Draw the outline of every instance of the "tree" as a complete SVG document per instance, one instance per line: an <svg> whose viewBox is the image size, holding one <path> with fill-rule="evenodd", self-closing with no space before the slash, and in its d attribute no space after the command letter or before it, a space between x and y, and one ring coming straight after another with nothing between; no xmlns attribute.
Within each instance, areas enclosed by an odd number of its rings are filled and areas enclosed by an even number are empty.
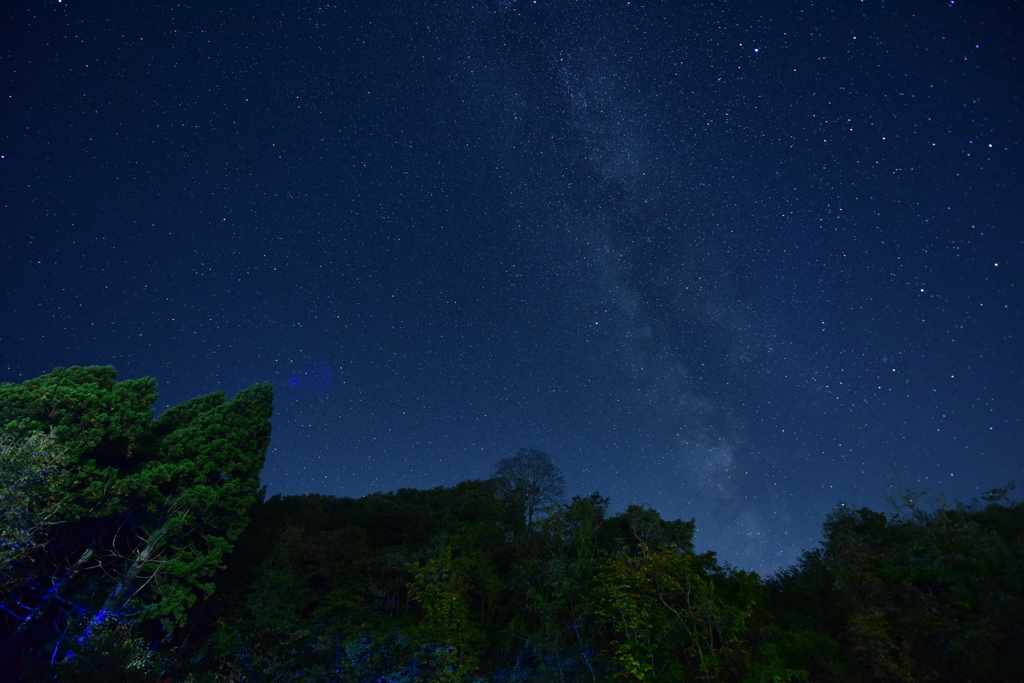
<svg viewBox="0 0 1024 683"><path fill-rule="evenodd" d="M0 430L6 435L26 437L36 434L52 432L54 439L67 450L69 465L83 464L98 474L111 467L125 469L137 451L153 418L153 404L157 398L155 379L149 377L118 382L114 368L107 366L56 368L50 373L20 384L0 383ZM81 480L96 480L96 476L85 476Z"/></svg>
<svg viewBox="0 0 1024 683"><path fill-rule="evenodd" d="M35 548L16 563L17 574L6 572L11 591L4 601L6 637L0 651L2 669L47 631L53 639L70 613L88 617L86 637L106 620L159 619L167 632L186 621L188 608L202 595L209 596L213 590L212 578L245 525L258 491L258 478L269 442L273 392L269 384L253 385L227 402L222 391L196 398L152 421L156 390L152 378L117 382L113 368L105 367L56 368L52 373L21 384L0 384L0 434L23 456L26 449L41 456L21 460L37 468L37 473L22 477L24 486L5 497L28 530L34 530ZM42 463L60 453L60 465Z"/></svg>
<svg viewBox="0 0 1024 683"><path fill-rule="evenodd" d="M453 557L451 544L445 543L434 556L421 565L415 564L410 567L414 580L408 585L409 597L421 605L423 616L417 629L419 639L425 646L421 651L431 660L436 670L435 680L444 683L455 683L471 678L477 667L473 644L478 646L479 634L470 622L470 610L467 598L468 573L462 559Z"/></svg>
<svg viewBox="0 0 1024 683"><path fill-rule="evenodd" d="M1017 680L1024 667L1024 651L1020 647L1024 594L1024 504L997 504L1008 493L1009 487L988 492L982 499L988 503L948 506L941 496L933 504L910 492L900 498L889 513L840 506L826 518L822 547L803 554L797 566L780 573L769 582L773 614L784 631L777 643L788 664L808 671L812 680L867 680L912 681Z"/></svg>
<svg viewBox="0 0 1024 683"><path fill-rule="evenodd" d="M565 494L565 480L548 455L537 450L523 448L514 457L503 459L499 462L495 476L498 482L498 496L519 509L524 514L528 525L532 526L535 515L550 506L559 503Z"/></svg>
<svg viewBox="0 0 1024 683"><path fill-rule="evenodd" d="M164 619L166 629L185 623L185 610L197 600L197 591L209 596L215 587L208 580L220 566L248 521L248 512L256 498L265 452L269 445L273 392L270 384L257 384L238 393L231 401L225 401L223 391L200 397L167 411L153 425L152 434L160 440L156 456L139 472L138 479L149 495L145 512L134 515L130 521L130 553L121 553L123 570L100 610L98 616L115 615L126 608L144 581L153 590L142 611L143 617Z"/></svg>
<svg viewBox="0 0 1024 683"><path fill-rule="evenodd" d="M830 573L837 598L836 604L846 618L837 640L856 655L867 674L878 679L909 681L932 680L1009 680L1024 660L1019 651L1024 577L1021 562L1024 509L1020 504L1005 507L991 503L983 508L961 505L952 508L939 499L934 510L921 509L916 496L906 495L904 509L890 514L841 507L830 514L824 526L823 564ZM992 520L1018 520L1001 530ZM999 499L997 490L985 500Z"/></svg>
<svg viewBox="0 0 1024 683"><path fill-rule="evenodd" d="M118 511L124 511L129 488L125 486L125 472L131 468L153 413L152 404L156 399L155 381L150 378L117 382L113 367L57 368L49 374L18 384L0 383L0 432L6 439L37 439L48 434L54 447L64 452L63 466L74 472L72 477L48 476L36 481L32 498L45 506L59 500L46 520L47 539L14 566L7 565L9 591L2 596L5 638L0 649L0 670L13 670L12 658L27 649L27 642L46 620L42 618L63 603L77 576L88 567L95 567L97 548Z"/></svg>
<svg viewBox="0 0 1024 683"><path fill-rule="evenodd" d="M17 437L10 435L0 435L0 593L15 587L17 567L30 560L37 550L44 545L51 527L57 523L60 510L66 502L67 494L60 495L61 484L66 485L68 475L66 450L54 441L53 435L40 433L29 437Z"/></svg>
<svg viewBox="0 0 1024 683"><path fill-rule="evenodd" d="M712 553L697 556L689 549L666 543L651 549L642 541L638 553L624 552L608 560L598 572L595 591L599 601L598 612L614 626L613 656L621 668L619 678L632 681L653 680L720 680L731 658L735 660L740 649L745 622L753 607L752 591L743 589L727 604L715 582L757 585L757 575L724 572L717 564ZM796 672L785 672L788 681Z"/></svg>

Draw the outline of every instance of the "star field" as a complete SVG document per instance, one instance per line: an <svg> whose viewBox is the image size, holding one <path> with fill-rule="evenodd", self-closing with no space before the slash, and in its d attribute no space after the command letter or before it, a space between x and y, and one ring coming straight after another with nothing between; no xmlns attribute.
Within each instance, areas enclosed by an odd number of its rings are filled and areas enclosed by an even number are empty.
<svg viewBox="0 0 1024 683"><path fill-rule="evenodd" d="M59 366L111 363L122 377L155 376L164 408L204 393L271 379L276 387L274 434L263 477L271 493L357 495L490 476L497 461L526 446L550 453L574 495L600 490L617 509L635 501L671 517L697 518L697 545L739 566L770 573L816 544L823 516L839 502L876 507L901 487L942 491L963 502L1022 475L1023 122L1022 3L696 3L557 0L431 3L92 3L55 1L13 3L3 9L0 108L0 381L23 381Z"/></svg>

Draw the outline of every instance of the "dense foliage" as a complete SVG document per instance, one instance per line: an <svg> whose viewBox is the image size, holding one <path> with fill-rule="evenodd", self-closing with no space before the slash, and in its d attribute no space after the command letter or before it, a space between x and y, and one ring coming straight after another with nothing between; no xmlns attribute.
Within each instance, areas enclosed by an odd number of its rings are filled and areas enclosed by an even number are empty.
<svg viewBox="0 0 1024 683"><path fill-rule="evenodd" d="M38 670L46 664L81 658L76 650L94 650L112 628L138 623L146 640L164 641L187 622L190 607L214 592L213 578L244 527L258 492L258 478L269 442L272 388L265 384L247 388L229 401L219 392L191 400L153 420L152 405L157 397L154 379L118 381L112 367L71 367L19 384L0 384L0 436L3 440L0 480L5 486L0 517L15 529L0 536L3 565L0 582L6 590L2 598L4 639L0 649L0 676L14 678L18 669Z"/></svg>
<svg viewBox="0 0 1024 683"><path fill-rule="evenodd" d="M226 401L220 393L195 399L152 420L153 381L116 382L110 368L71 368L19 385L0 385L0 479L8 488L0 514L14 522L3 537L7 666L17 658L28 680L123 681L461 681L1020 681L1024 663L1024 506L1007 502L1005 489L972 506L919 505L910 497L887 514L839 507L825 522L822 547L804 554L797 565L765 581L752 573L721 566L714 554L694 552L694 521L665 520L655 511L637 505L612 515L600 494L558 501L562 477L542 453L525 450L501 465L495 478L424 491L405 489L355 499L313 495L263 499L255 485L269 437L270 388L259 384ZM549 495L543 510L531 501Z"/></svg>

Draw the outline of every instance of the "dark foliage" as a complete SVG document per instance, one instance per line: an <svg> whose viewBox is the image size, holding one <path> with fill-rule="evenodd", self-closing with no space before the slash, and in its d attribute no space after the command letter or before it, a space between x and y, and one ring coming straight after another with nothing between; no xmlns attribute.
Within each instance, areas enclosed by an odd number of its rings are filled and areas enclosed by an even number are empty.
<svg viewBox="0 0 1024 683"><path fill-rule="evenodd" d="M6 497L6 518L32 521L32 547L6 554L7 610L8 673L22 662L26 680L219 681L561 681L975 681L1020 681L1024 663L1024 507L1006 501L1007 489L995 490L977 505L920 507L910 495L889 514L840 507L825 520L822 547L805 553L795 566L768 579L719 565L714 554L693 551L694 521L665 520L654 510L637 506L609 515L609 500L597 494L559 502L563 482L548 457L528 450L504 463L535 464L517 484L508 465L493 479L422 491L406 489L354 499L317 495L263 498L254 487L269 436L270 389L259 384L227 402L219 393L195 399L152 421L153 382L118 383L110 369L73 368L21 385L0 385L7 463L59 445L60 466L4 481L31 481L30 493ZM532 509L523 492L535 494L542 483L548 492Z"/></svg>
<svg viewBox="0 0 1024 683"><path fill-rule="evenodd" d="M137 626L146 645L169 637L187 622L189 608L215 591L213 579L243 528L258 491L258 478L269 441L273 390L266 383L243 390L229 401L219 392L187 402L153 421L152 404L157 398L153 379L117 381L113 367L56 368L52 373L18 385L0 383L0 438L20 441L21 447L8 450L3 467L17 470L22 462L36 462L40 435L46 435L46 449L61 452L60 465L51 475L32 478L32 495L2 497L4 519L30 520L31 533L13 537L31 539L32 547L26 552L8 553L1 580L8 593L0 597L0 678L15 679L19 669L39 670L51 663L94 660L97 652L121 652L107 647L113 629Z"/></svg>

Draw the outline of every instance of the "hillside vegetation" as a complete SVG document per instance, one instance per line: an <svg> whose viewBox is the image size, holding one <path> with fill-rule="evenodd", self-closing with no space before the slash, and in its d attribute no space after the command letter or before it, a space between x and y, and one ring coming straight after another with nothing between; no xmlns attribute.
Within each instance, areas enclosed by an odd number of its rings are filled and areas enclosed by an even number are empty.
<svg viewBox="0 0 1024 683"><path fill-rule="evenodd" d="M614 515L601 494L561 499L561 477L542 453L526 450L501 463L495 478L422 491L406 489L354 499L317 495L265 498L257 483L270 437L272 387L257 384L228 400L220 392L197 398L153 418L154 380L117 381L113 368L66 368L24 383L0 385L0 555L3 589L0 675L15 680L118 681L496 681L1021 681L1024 662L1024 509L998 488L973 505L920 505L909 495L888 513L839 507L824 520L824 541L790 568L770 578L721 565L713 552L694 552L695 521L665 520L654 510L636 505Z"/></svg>

